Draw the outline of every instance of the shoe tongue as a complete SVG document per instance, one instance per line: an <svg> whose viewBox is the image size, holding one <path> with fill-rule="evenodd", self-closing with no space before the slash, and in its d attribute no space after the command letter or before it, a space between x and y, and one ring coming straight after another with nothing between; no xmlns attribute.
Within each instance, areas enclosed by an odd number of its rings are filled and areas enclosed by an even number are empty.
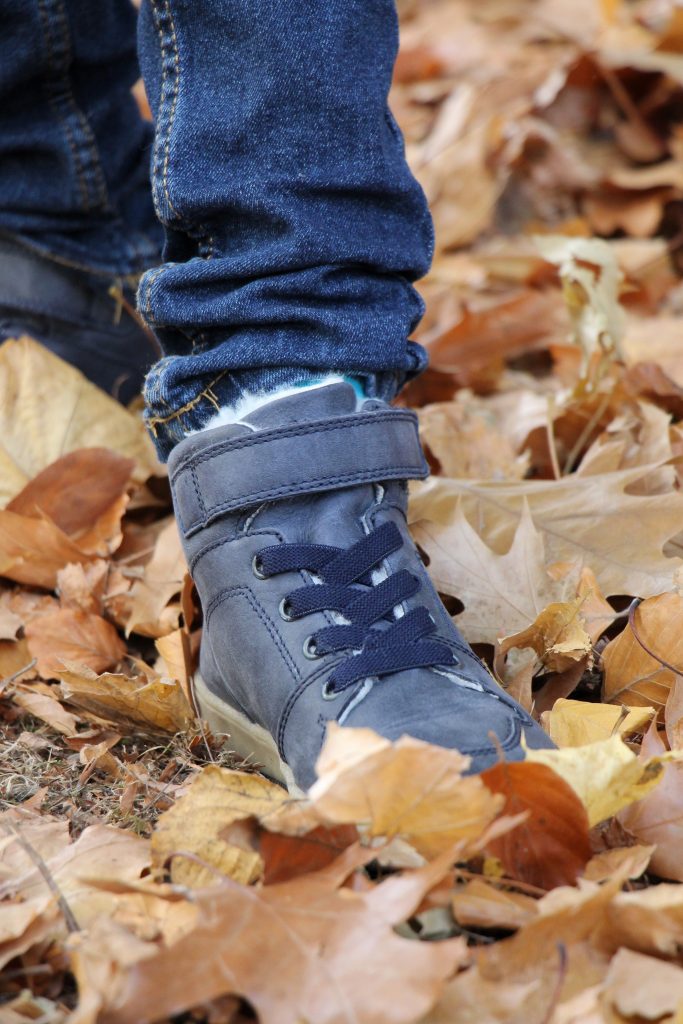
<svg viewBox="0 0 683 1024"><path fill-rule="evenodd" d="M357 405L356 392L351 384L340 382L302 390L298 393L268 402L244 417L241 421L259 429L266 429L290 424L336 416L347 415L356 411Z"/></svg>

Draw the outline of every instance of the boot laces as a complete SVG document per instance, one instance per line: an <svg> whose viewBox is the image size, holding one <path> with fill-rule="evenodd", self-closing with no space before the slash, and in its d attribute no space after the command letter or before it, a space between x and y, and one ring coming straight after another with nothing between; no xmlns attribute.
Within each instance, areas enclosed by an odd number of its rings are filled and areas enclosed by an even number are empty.
<svg viewBox="0 0 683 1024"><path fill-rule="evenodd" d="M335 666L326 684L326 694L333 695L366 678L383 676L409 669L452 665L455 660L449 645L433 637L437 626L425 606L414 607L398 617L395 610L419 591L421 580L404 568L381 579L377 568L389 556L402 547L404 540L395 523L386 523L347 548L312 544L288 543L266 547L255 556L254 566L261 578L293 571L307 570L318 581L290 592L279 606L283 617L292 620L320 611L336 613L343 621L316 631L308 640L304 650L310 658L342 651L354 652Z"/></svg>

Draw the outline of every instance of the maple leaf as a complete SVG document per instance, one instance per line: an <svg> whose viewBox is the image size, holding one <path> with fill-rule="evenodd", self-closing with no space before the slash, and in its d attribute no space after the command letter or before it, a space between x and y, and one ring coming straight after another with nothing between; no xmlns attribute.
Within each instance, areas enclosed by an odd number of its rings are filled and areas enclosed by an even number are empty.
<svg viewBox="0 0 683 1024"><path fill-rule="evenodd" d="M86 1003L106 999L109 989L115 996L98 1019L104 1024L123 1024L134 1018L138 1024L159 1020L225 994L236 993L248 999L263 1024L293 1024L304 1019L319 1023L412 1024L431 1008L448 977L469 958L465 944L461 938L440 943L417 943L398 936L393 927L406 919L451 865L449 856L409 874L393 877L366 893L339 887L356 863L366 860L369 853L353 848L329 868L315 874L266 887L244 887L227 878L223 886L195 893L198 919L190 934L153 952L141 949L142 959L123 965L116 986L105 976L106 989L93 992L86 986L98 980L87 964L102 956L102 946L91 941L79 948L76 970L84 985L80 995Z"/></svg>
<svg viewBox="0 0 683 1024"><path fill-rule="evenodd" d="M417 542L428 552L430 574L439 591L459 597L466 609L456 617L456 622L470 643L483 642L495 645L497 637L522 631L540 614L551 601L560 599L566 593L567 583L554 580L547 572L543 536L534 525L526 501L522 504L521 515L509 548L503 555L492 550L468 522L462 502L456 501L452 518L445 528L426 518L421 518L412 526ZM424 506L420 503L416 512L419 517Z"/></svg>
<svg viewBox="0 0 683 1024"><path fill-rule="evenodd" d="M679 532L683 516L683 494L674 491L653 495L633 495L626 490L660 465L656 463L596 476L571 475L558 480L492 483L436 478L415 487L410 511L415 537L428 554L439 589L460 597L466 605L469 591L476 596L483 584L480 561L460 563L456 551L463 542L462 514L470 524L476 523L480 539L498 556L508 552L528 506L535 529L543 539L548 563L571 563L579 567L589 564L604 595L625 594L646 597L672 589L676 572L682 560L664 555L664 545ZM520 544L515 591L521 582L524 593L525 565ZM538 566L537 554L531 565Z"/></svg>

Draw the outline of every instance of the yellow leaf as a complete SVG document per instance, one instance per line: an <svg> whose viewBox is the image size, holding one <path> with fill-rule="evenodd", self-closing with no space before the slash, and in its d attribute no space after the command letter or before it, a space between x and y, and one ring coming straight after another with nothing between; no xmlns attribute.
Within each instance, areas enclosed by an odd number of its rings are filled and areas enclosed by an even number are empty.
<svg viewBox="0 0 683 1024"><path fill-rule="evenodd" d="M64 662L64 667L56 674L62 684L62 692L65 700L86 710L100 719L135 730L151 733L174 733L186 731L194 722L194 714L178 681L153 676L149 679L143 676L131 677L113 673L97 674L86 666L78 663Z"/></svg>
<svg viewBox="0 0 683 1024"><path fill-rule="evenodd" d="M0 507L20 492L26 483L61 456L83 447L106 447L134 459L138 465L133 477L141 482L160 468L141 418L131 413L91 383L78 371L31 338L6 341L0 350Z"/></svg>
<svg viewBox="0 0 683 1024"><path fill-rule="evenodd" d="M605 700L661 708L665 705L676 675L645 650L628 624L625 629L606 646L602 656L605 673L603 695ZM683 598L675 593L664 593L645 601L635 610L634 623L638 636L649 649L675 667L683 666Z"/></svg>
<svg viewBox="0 0 683 1024"><path fill-rule="evenodd" d="M658 784L663 775L666 761L683 760L683 755L670 752L641 762L618 735L580 747L569 747L559 750L527 750L527 760L547 765L568 782L579 796L585 805L591 827L605 820L636 801L641 799Z"/></svg>
<svg viewBox="0 0 683 1024"><path fill-rule="evenodd" d="M657 712L652 708L631 708L559 698L555 703L552 709L541 716L544 727L558 747L579 747L599 741L608 739L616 733L622 736L645 732Z"/></svg>
<svg viewBox="0 0 683 1024"><path fill-rule="evenodd" d="M220 881L220 875L228 876L243 884L250 884L260 877L263 865L261 855L248 843L248 832L241 836L239 830L232 830L228 838L222 834L234 824L250 817L260 818L271 814L290 799L286 791L257 774L231 770L210 764L194 779L187 793L159 818L151 842L153 867L160 871L172 854L181 854L172 858L170 869L173 883L199 888ZM197 860L182 856L185 852L192 854Z"/></svg>
<svg viewBox="0 0 683 1024"><path fill-rule="evenodd" d="M584 621L581 615L582 600L578 598L572 601L555 602L548 605L527 628L519 632L505 637L499 641L499 650L503 655L514 648L530 648L534 650L545 667L551 671L562 672L577 662L587 658L590 667L592 652L591 639L586 630Z"/></svg>
<svg viewBox="0 0 683 1024"><path fill-rule="evenodd" d="M463 776L470 760L459 753L406 737L392 743L368 729L342 728L332 725L317 764L318 779L309 792L312 805L328 824L356 823L371 836L403 837L421 854L429 859L458 841L479 839L497 815L503 804L503 798L490 792L478 776Z"/></svg>

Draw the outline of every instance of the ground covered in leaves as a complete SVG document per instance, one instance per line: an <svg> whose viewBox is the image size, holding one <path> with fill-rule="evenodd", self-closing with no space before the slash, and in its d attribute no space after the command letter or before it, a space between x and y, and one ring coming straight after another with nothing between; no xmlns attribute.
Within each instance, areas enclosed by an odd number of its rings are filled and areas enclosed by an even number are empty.
<svg viewBox="0 0 683 1024"><path fill-rule="evenodd" d="M412 490L412 527L443 597L463 632L503 685L540 719L559 747L469 778L461 755L405 739L393 745L365 731L332 731L309 797L296 801L231 754L229 738L211 736L195 714L191 692L202 621L170 511L168 487L136 412L122 409L29 339L7 342L0 356L0 1023L129 1024L190 1020L215 1024L342 1024L611 1024L683 1021L683 508L683 12L670 0L405 0L393 105L407 137L408 154L435 211L437 246L421 337L431 350L432 367L402 398L417 409L434 476Z"/></svg>

